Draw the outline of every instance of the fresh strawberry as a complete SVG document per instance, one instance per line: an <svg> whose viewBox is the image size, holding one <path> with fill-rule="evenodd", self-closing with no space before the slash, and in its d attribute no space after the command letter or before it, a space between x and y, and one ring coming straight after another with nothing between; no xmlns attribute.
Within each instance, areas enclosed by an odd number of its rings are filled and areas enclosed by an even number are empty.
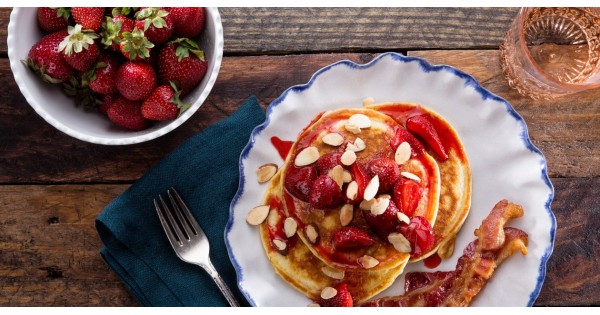
<svg viewBox="0 0 600 315"><path fill-rule="evenodd" d="M131 7L114 7L112 8L106 8L105 13L107 15L112 15L113 17L122 16L127 16L134 15L139 8Z"/></svg>
<svg viewBox="0 0 600 315"><path fill-rule="evenodd" d="M68 34L60 44L59 43L58 49L62 54L67 63L77 70L83 72L89 70L94 64L98 56L99 51L94 39L99 37L91 31L87 31L82 30L82 27L79 23L74 26L68 26Z"/></svg>
<svg viewBox="0 0 600 315"><path fill-rule="evenodd" d="M287 191L297 198L303 201L308 202L311 188L312 184L317 177L317 172L313 166L307 166L298 168L292 165L286 173L284 186Z"/></svg>
<svg viewBox="0 0 600 315"><path fill-rule="evenodd" d="M330 176L326 175L320 175L312 184L309 196L309 202L312 207L320 209L328 209L333 208L339 205L342 201L342 191L340 187Z"/></svg>
<svg viewBox="0 0 600 315"><path fill-rule="evenodd" d="M148 97L156 87L156 75L152 66L143 62L138 62L128 61L121 65L121 66L117 72L116 79L116 86L121 95L130 100L142 100Z"/></svg>
<svg viewBox="0 0 600 315"><path fill-rule="evenodd" d="M379 193L388 193L392 191L396 182L397 182L400 177L400 170L398 166L394 160L389 158L381 158L370 161L368 164L367 169L368 173L371 178L378 174L379 180Z"/></svg>
<svg viewBox="0 0 600 315"><path fill-rule="evenodd" d="M141 30L136 27L130 32L126 32L122 33L122 37L119 44L119 49L123 55L127 58L132 61L136 61L149 60L152 49L155 45L149 41Z"/></svg>
<svg viewBox="0 0 600 315"><path fill-rule="evenodd" d="M391 147L395 151L403 142L407 142L411 148L411 157L417 157L421 155L426 151L423 145L417 138L404 128L400 127L396 131L395 135L390 142Z"/></svg>
<svg viewBox="0 0 600 315"><path fill-rule="evenodd" d="M97 106L97 110L101 113L105 115L108 115L108 108L120 97L119 94L104 94L102 95L101 96L101 101Z"/></svg>
<svg viewBox="0 0 600 315"><path fill-rule="evenodd" d="M143 117L141 111L141 101L131 101L121 96L110 105L107 112L109 118L112 122L121 127L132 130L137 131L145 129L150 125L150 121Z"/></svg>
<svg viewBox="0 0 600 315"><path fill-rule="evenodd" d="M432 227L427 219L421 216L416 216L411 219L409 224L402 223L397 226L397 231L404 235L411 244L411 255L416 257L420 256L430 250L433 246L435 238Z"/></svg>
<svg viewBox="0 0 600 315"><path fill-rule="evenodd" d="M180 92L173 83L170 85L162 85L157 87L148 98L145 99L142 105L142 114L145 118L158 121L173 120L178 116L180 111L189 108L189 104L183 103L179 98Z"/></svg>
<svg viewBox="0 0 600 315"><path fill-rule="evenodd" d="M345 283L340 283L336 285L335 284L334 289L336 289L337 293L333 298L327 299L320 298L317 303L322 307L353 307L353 299Z"/></svg>
<svg viewBox="0 0 600 315"><path fill-rule="evenodd" d="M345 191L343 195L346 203L355 204L359 204L364 198L364 191L370 179L369 178L366 171L363 166L358 163L352 163L351 170L353 181L356 181L358 185L358 189L357 198L353 200L348 199Z"/></svg>
<svg viewBox="0 0 600 315"><path fill-rule="evenodd" d="M173 25L173 21L168 11L158 8L148 7L150 8L143 8L135 14L136 19L136 27L141 30L143 30L145 35L153 44L158 45L162 44L168 41L173 34L174 29Z"/></svg>
<svg viewBox="0 0 600 315"><path fill-rule="evenodd" d="M349 249L363 247L368 247L374 243L374 239L368 234L362 230L354 227L342 227L334 232L332 236L332 240L333 244L336 249Z"/></svg>
<svg viewBox="0 0 600 315"><path fill-rule="evenodd" d="M445 161L449 158L444 147L435 128L432 123L429 119L427 115L417 115L411 117L407 119L406 124L406 128L410 131L418 135L433 151L438 157L441 161Z"/></svg>
<svg viewBox="0 0 600 315"><path fill-rule="evenodd" d="M69 22L70 12L69 8L59 8L39 7L37 11L37 16L38 24L43 31L47 33L54 32L65 29L69 26Z"/></svg>
<svg viewBox="0 0 600 315"><path fill-rule="evenodd" d="M325 154L319 158L316 164L317 170L319 175L328 174L328 172L336 166L341 164L341 157L343 153L341 152L333 152Z"/></svg>
<svg viewBox="0 0 600 315"><path fill-rule="evenodd" d="M113 94L118 92L115 81L116 74L120 66L119 59L108 53L101 53L95 66L83 76L88 80L90 88L95 92L101 94Z"/></svg>
<svg viewBox="0 0 600 315"><path fill-rule="evenodd" d="M401 178L396 184L394 188L393 195L393 199L400 208L403 213L410 217L412 217L419 203L422 196L423 190L420 184L411 179Z"/></svg>
<svg viewBox="0 0 600 315"><path fill-rule="evenodd" d="M207 69L207 65L202 52L194 41L184 38L180 38L169 43L163 47L158 56L158 70L161 83L166 84L171 81L175 81L182 90L182 96L185 96L195 88L205 75Z"/></svg>
<svg viewBox="0 0 600 315"><path fill-rule="evenodd" d="M390 200L389 204L384 213L379 215L375 215L369 210L362 210L362 214L367 223L376 234L383 240L387 240L388 235L395 230L398 223L397 213L399 210L394 201Z"/></svg>
<svg viewBox="0 0 600 315"><path fill-rule="evenodd" d="M71 7L71 13L75 22L78 24L82 25L83 29L90 30L97 33L100 29L104 16L105 9L100 7Z"/></svg>
<svg viewBox="0 0 600 315"><path fill-rule="evenodd" d="M59 45L68 34L67 29L44 36L40 41L33 45L28 53L28 58L22 62L25 64L40 76L45 81L51 83L59 83L64 81L73 75L74 71L72 67L65 61L58 49Z"/></svg>
<svg viewBox="0 0 600 315"><path fill-rule="evenodd" d="M82 106L87 111L96 110L97 106L101 101L97 94L94 93L90 88L87 80L85 80L81 72L75 72L67 81L62 82L62 86L63 92L74 99L74 102L77 107Z"/></svg>
<svg viewBox="0 0 600 315"><path fill-rule="evenodd" d="M123 33L128 32L132 32L135 26L135 22L125 16L120 15L113 18L107 16L106 21L102 23L102 34L101 32L102 39L101 41L104 46L111 49L115 51L120 51L120 43L123 38Z"/></svg>
<svg viewBox="0 0 600 315"><path fill-rule="evenodd" d="M192 38L198 36L203 30L205 26L205 8L201 7L173 7L169 8L169 12L173 19L174 33L176 37L181 37Z"/></svg>

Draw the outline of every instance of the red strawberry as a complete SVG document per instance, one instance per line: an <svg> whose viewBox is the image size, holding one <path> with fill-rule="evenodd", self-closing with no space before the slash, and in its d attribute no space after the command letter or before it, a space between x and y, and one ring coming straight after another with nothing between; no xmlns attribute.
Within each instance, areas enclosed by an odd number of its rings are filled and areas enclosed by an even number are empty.
<svg viewBox="0 0 600 315"><path fill-rule="evenodd" d="M313 182L311 188L309 196L309 201L311 206L315 208L322 209L328 209L333 208L339 205L342 201L342 192L340 187L330 176L326 175L321 175Z"/></svg>
<svg viewBox="0 0 600 315"><path fill-rule="evenodd" d="M174 28L174 32L175 36L180 37L192 38L198 36L203 30L205 26L205 8L201 7L173 7L169 9L170 16L172 16Z"/></svg>
<svg viewBox="0 0 600 315"><path fill-rule="evenodd" d="M328 172L336 166L341 164L341 159L342 153L340 152L332 152L324 155L319 158L316 164L317 170L319 175L328 174Z"/></svg>
<svg viewBox="0 0 600 315"><path fill-rule="evenodd" d="M113 94L118 92L115 81L115 77L120 65L119 59L111 54L103 53L98 57L98 61L95 67L85 75L89 82L90 88L95 92L101 94Z"/></svg>
<svg viewBox="0 0 600 315"><path fill-rule="evenodd" d="M300 168L294 167L296 166L291 166L286 175L285 180L284 186L288 192L297 198L308 203L309 199L310 191L312 184L317 177L317 174L313 166L308 166Z"/></svg>
<svg viewBox="0 0 600 315"><path fill-rule="evenodd" d="M441 161L445 161L449 158L444 147L435 128L432 123L426 115L417 115L411 117L407 119L406 124L406 128L410 131L418 135L435 153Z"/></svg>
<svg viewBox="0 0 600 315"><path fill-rule="evenodd" d="M417 157L424 153L425 151L423 144L408 131L405 128L399 127L396 132L395 135L390 142L391 147L395 151L399 147L401 143L406 142L410 145L411 149L411 157Z"/></svg>
<svg viewBox="0 0 600 315"><path fill-rule="evenodd" d="M128 61L121 65L121 66L117 72L116 79L116 86L121 95L130 100L142 100L148 97L156 87L156 76L153 67L147 63Z"/></svg>
<svg viewBox="0 0 600 315"><path fill-rule="evenodd" d="M67 29L44 36L40 41L33 45L28 54L27 60L23 62L40 76L44 81L52 83L59 83L68 79L74 72L73 68L65 61L58 49L58 47L61 42L68 34Z"/></svg>
<svg viewBox="0 0 600 315"><path fill-rule="evenodd" d="M128 32L132 32L136 23L133 20L121 15L113 17L106 17L106 21L102 23L102 31L101 35L104 46L111 49L115 51L120 51L120 43L123 38L123 33Z"/></svg>
<svg viewBox="0 0 600 315"><path fill-rule="evenodd" d="M137 12L135 16L137 20L135 25L138 29L143 30L149 41L156 45L162 44L168 41L173 34L174 29L173 25L173 21L168 11L158 8L151 8L144 8Z"/></svg>
<svg viewBox="0 0 600 315"><path fill-rule="evenodd" d="M144 118L141 113L141 102L129 100L123 97L120 97L112 103L107 112L109 118L112 122L121 127L132 130L137 131L145 129L150 125L150 121Z"/></svg>
<svg viewBox="0 0 600 315"><path fill-rule="evenodd" d="M172 85L162 85L157 87L148 98L145 99L142 105L142 115L147 119L159 121L176 119L179 114L180 110L184 110L188 108L189 104L182 103L179 98L180 92L173 83Z"/></svg>
<svg viewBox="0 0 600 315"><path fill-rule="evenodd" d="M421 216L412 217L409 224L401 223L403 224L398 225L397 231L404 235L411 244L411 256L419 256L430 250L433 246L435 238L432 228L428 220Z"/></svg>
<svg viewBox="0 0 600 315"><path fill-rule="evenodd" d="M108 115L108 109L120 96L117 94L103 94L101 97L101 102L97 106L97 110L101 113L105 115Z"/></svg>
<svg viewBox="0 0 600 315"><path fill-rule="evenodd" d="M368 234L362 230L354 227L342 227L334 232L332 236L332 240L333 244L336 249L348 249L364 247L368 247L374 243L374 239Z"/></svg>
<svg viewBox="0 0 600 315"><path fill-rule="evenodd" d="M383 240L387 240L388 235L395 230L398 223L397 213L399 210L394 201L390 200L389 204L385 212L379 215L374 215L368 210L363 210L362 214L367 223L376 234Z"/></svg>
<svg viewBox="0 0 600 315"><path fill-rule="evenodd" d="M420 184L412 180L404 178L401 178L396 184L394 188L393 195L393 199L400 208L403 213L410 217L413 215L419 203L422 196L423 190Z"/></svg>
<svg viewBox="0 0 600 315"><path fill-rule="evenodd" d="M182 96L186 95L199 84L206 72L207 66L203 53L194 41L184 38L180 38L164 46L160 52L158 58L158 70L161 83L166 84L171 81L175 81L182 90Z"/></svg>
<svg viewBox="0 0 600 315"><path fill-rule="evenodd" d="M150 58L151 50L155 45L149 41L141 30L136 27L130 32L126 32L122 33L122 37L119 44L119 49L124 56L130 60L135 61L139 61L146 60Z"/></svg>
<svg viewBox="0 0 600 315"><path fill-rule="evenodd" d="M398 166L394 160L389 158L380 158L371 161L367 166L368 173L371 178L378 174L379 180L379 192L384 193L388 193L392 191L396 182L397 182L400 177L400 170Z"/></svg>
<svg viewBox="0 0 600 315"><path fill-rule="evenodd" d="M353 299L345 283L340 283L334 286L337 292L335 296L329 299L325 299L321 298L318 300L318 304L322 307L353 307Z"/></svg>
<svg viewBox="0 0 600 315"><path fill-rule="evenodd" d="M69 23L70 12L69 8L58 8L40 7L37 11L37 17L38 23L41 29L45 32L53 32L65 29L68 27Z"/></svg>
<svg viewBox="0 0 600 315"><path fill-rule="evenodd" d="M104 16L105 9L98 7L71 7L71 13L75 22L82 25L83 29L88 30L92 30L93 32L97 32L100 30L101 26Z"/></svg>
<svg viewBox="0 0 600 315"><path fill-rule="evenodd" d="M82 72L89 70L93 65L98 57L99 51L94 39L99 36L90 31L86 31L82 30L82 26L77 23L74 27L70 26L68 28L68 34L59 45L58 50L63 53L63 58L75 69Z"/></svg>
<svg viewBox="0 0 600 315"><path fill-rule="evenodd" d="M82 72L78 72L73 75L67 80L62 83L62 88L63 92L74 99L75 107L83 106L86 111L95 110L97 106L101 101L98 97L90 88L86 79L85 80Z"/></svg>
<svg viewBox="0 0 600 315"><path fill-rule="evenodd" d="M367 185L369 180L366 170L359 163L355 163L351 165L351 170L353 181L356 181L358 185L358 189L357 198L353 200L348 199L346 193L343 194L346 203L355 204L359 204L363 199L364 191Z"/></svg>

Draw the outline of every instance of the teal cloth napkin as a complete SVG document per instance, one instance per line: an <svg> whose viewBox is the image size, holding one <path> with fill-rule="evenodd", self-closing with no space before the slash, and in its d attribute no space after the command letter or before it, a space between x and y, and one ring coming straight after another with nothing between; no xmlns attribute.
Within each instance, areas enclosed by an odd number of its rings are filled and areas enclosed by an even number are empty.
<svg viewBox="0 0 600 315"><path fill-rule="evenodd" d="M201 267L185 263L176 256L166 237L158 219L152 200L160 194L164 195L169 187L174 187L186 202L208 237L211 245L211 261L242 305L248 305L237 287L236 272L228 256L224 238L224 232L229 213L230 203L238 188L240 153L247 143L254 127L264 121L265 116L255 97L251 97L228 119L207 128L181 145L150 170L121 195L111 202L96 219L96 228L105 247L100 251L103 258L122 280L142 306L229 306L211 278Z"/></svg>

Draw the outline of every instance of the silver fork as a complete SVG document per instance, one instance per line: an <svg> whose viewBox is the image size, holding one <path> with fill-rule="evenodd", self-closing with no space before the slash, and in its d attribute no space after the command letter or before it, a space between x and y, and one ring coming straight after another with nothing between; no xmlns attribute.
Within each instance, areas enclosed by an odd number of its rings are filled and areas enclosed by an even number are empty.
<svg viewBox="0 0 600 315"><path fill-rule="evenodd" d="M182 260L191 264L195 264L203 268L213 279L231 306L237 307L240 306L231 291L215 269L210 260L209 253L210 248L208 239L202 229L192 215L189 209L174 188L171 188L167 191L171 206L170 208L161 195L159 195L160 205L154 198L154 204L161 223L169 241L178 257Z"/></svg>

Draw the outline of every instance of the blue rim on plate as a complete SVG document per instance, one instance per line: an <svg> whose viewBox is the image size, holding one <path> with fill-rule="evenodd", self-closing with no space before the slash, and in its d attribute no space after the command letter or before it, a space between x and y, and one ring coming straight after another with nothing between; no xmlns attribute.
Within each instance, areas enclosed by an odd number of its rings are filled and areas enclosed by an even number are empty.
<svg viewBox="0 0 600 315"><path fill-rule="evenodd" d="M241 153L239 163L240 180L237 192L231 202L229 216L224 235L228 254L237 272L237 282L240 290L252 306L257 306L250 294L241 285L244 278L243 270L233 254L228 235L233 225L233 215L234 208L244 191L245 180L243 160L247 158L254 145L256 137L271 123L271 114L275 107L282 103L290 93L299 93L311 87L315 80L324 73L336 67L347 67L355 69L363 69L371 67L384 57L391 57L394 61L406 63L416 62L425 73L432 72L447 71L464 80L464 84L474 88L484 100L490 99L504 104L506 110L521 126L521 139L527 149L540 156L541 172L540 176L550 191L545 204L545 208L551 222L550 235L550 243L542 256L536 285L529 298L528 306L532 306L540 293L546 274L547 263L553 251L556 229L556 219L551 209L551 204L554 197L554 188L547 174L547 163L543 154L530 140L526 123L520 114L507 101L484 88L470 75L453 67L446 65L432 65L423 59L416 57L409 57L396 53L391 52L382 54L365 64L360 64L347 60L343 60L324 67L314 73L307 83L293 86L287 89L269 105L266 111L266 118L263 123L254 128L249 141Z"/></svg>

